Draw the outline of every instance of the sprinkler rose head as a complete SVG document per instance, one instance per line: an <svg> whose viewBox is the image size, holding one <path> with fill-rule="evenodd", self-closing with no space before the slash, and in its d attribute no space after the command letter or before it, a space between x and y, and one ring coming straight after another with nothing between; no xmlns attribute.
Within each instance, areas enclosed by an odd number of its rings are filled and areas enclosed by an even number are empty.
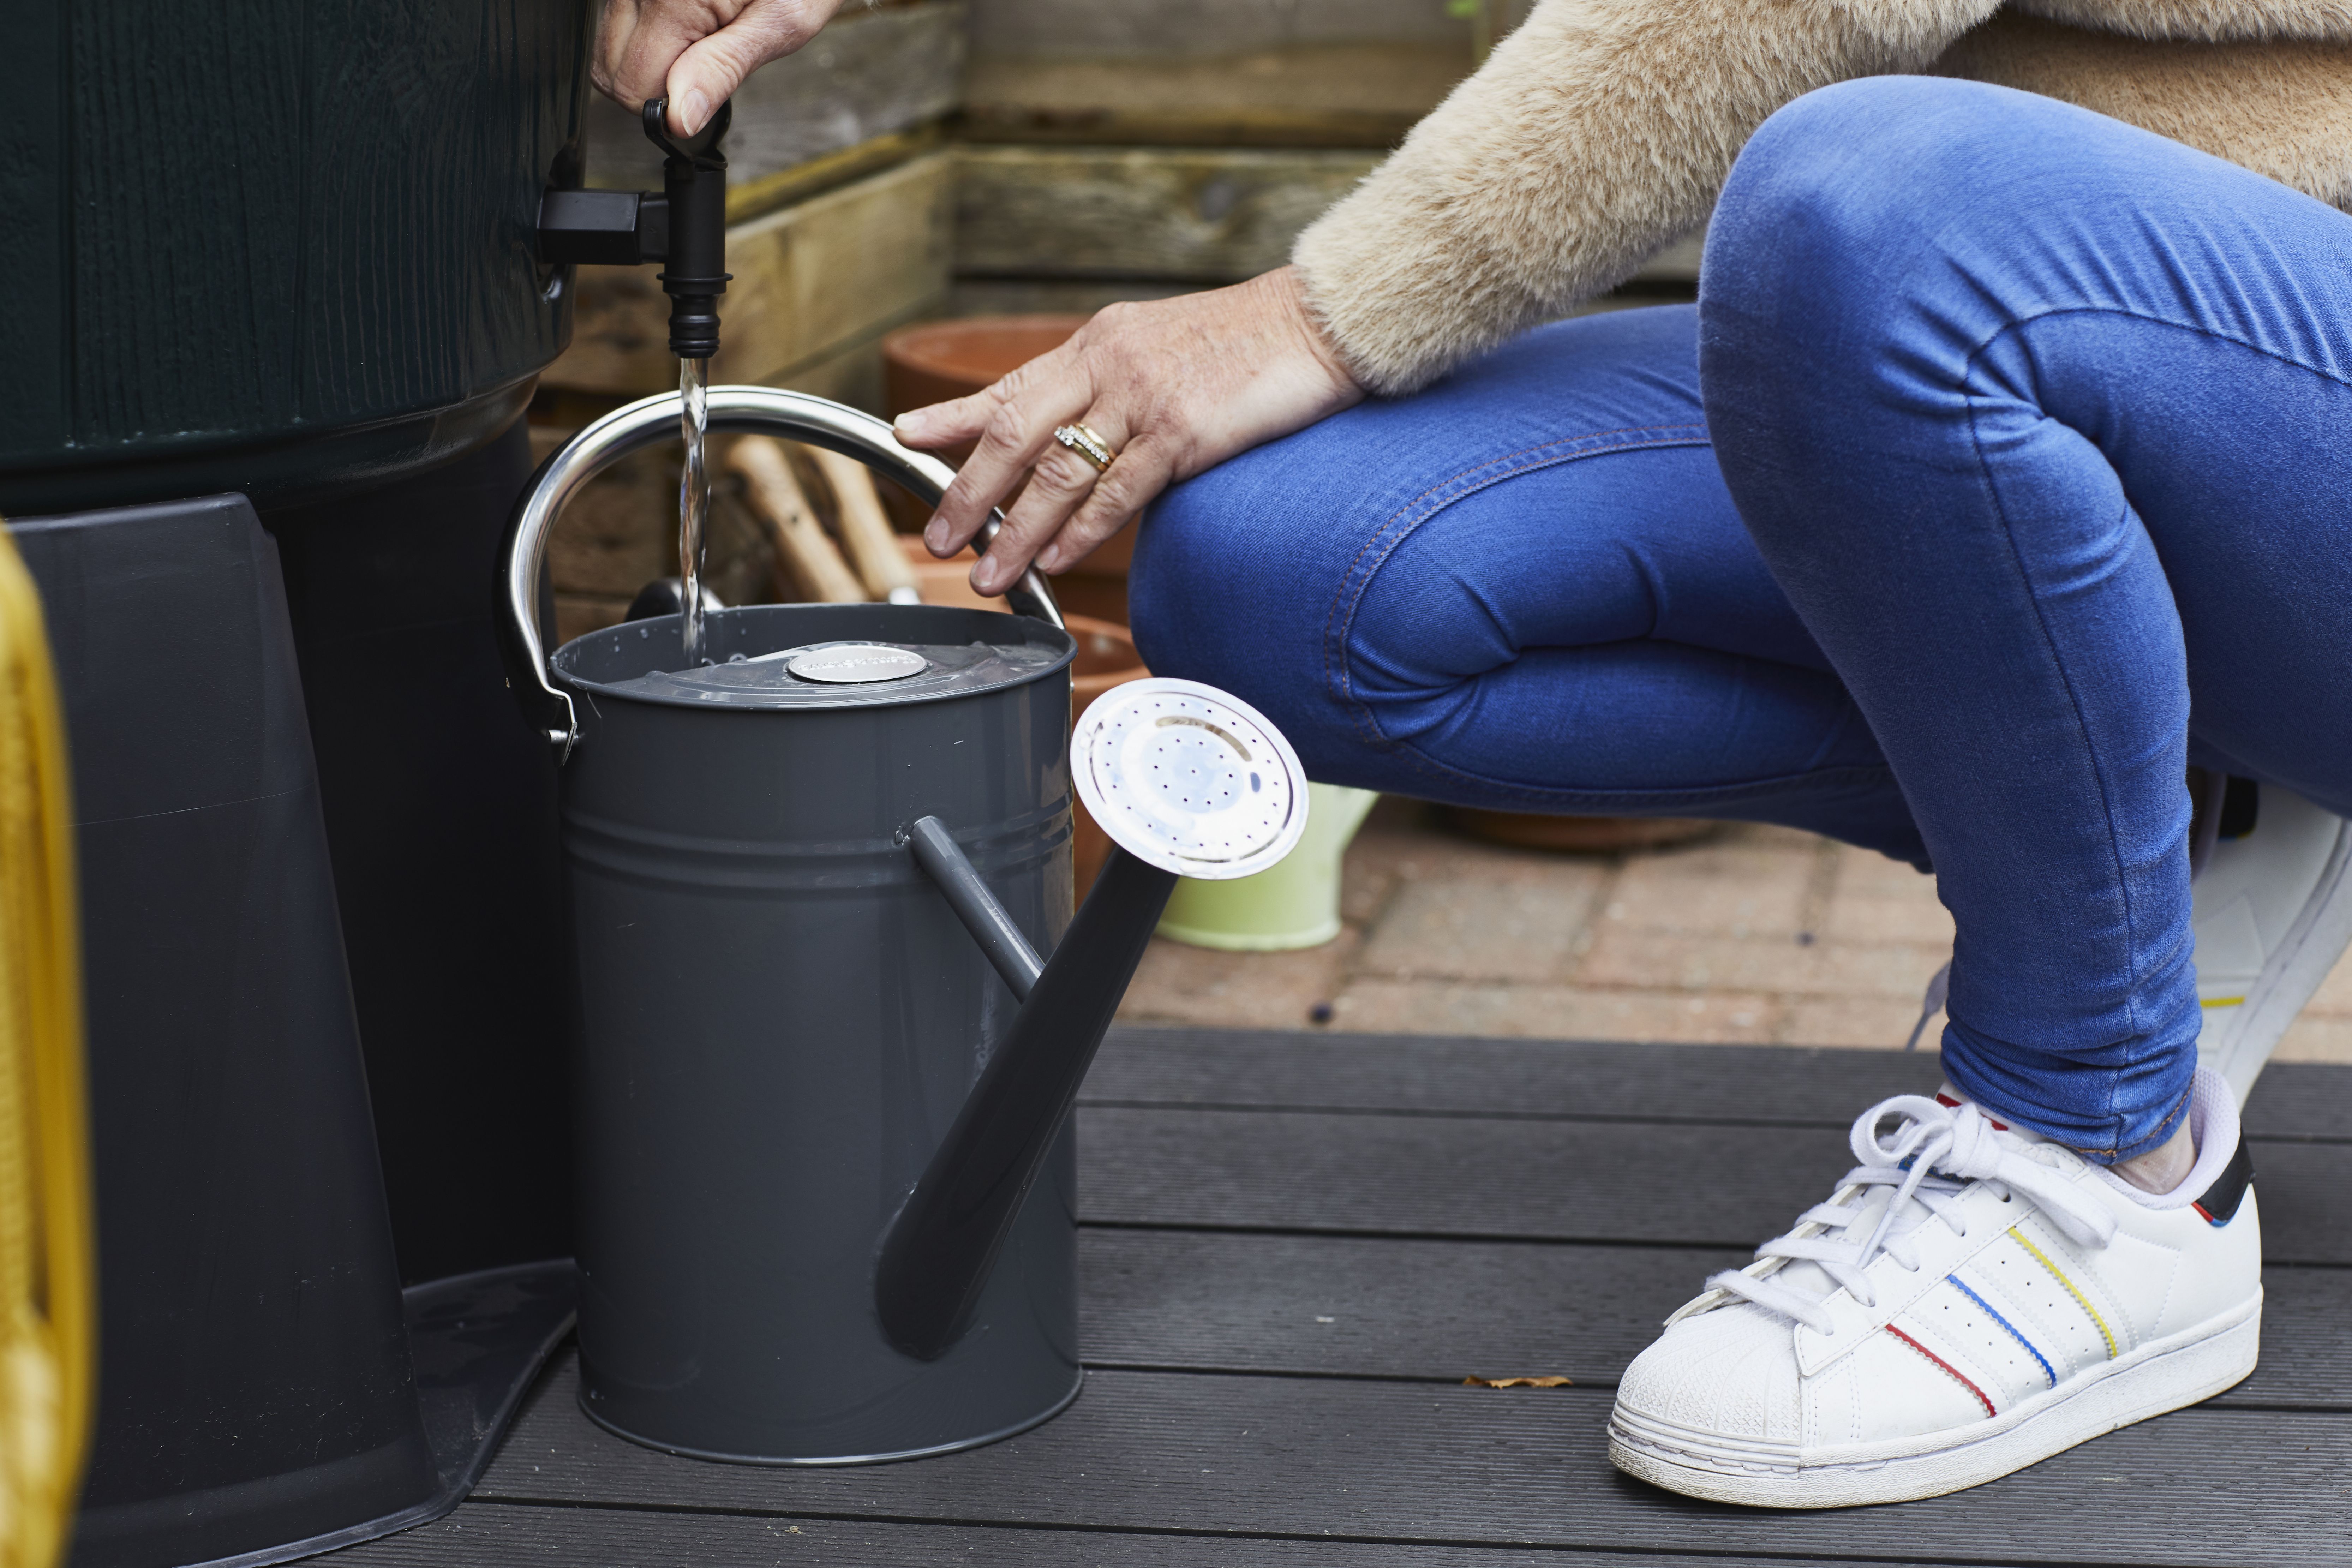
<svg viewBox="0 0 2352 1568"><path fill-rule="evenodd" d="M1094 818L1120 847L1155 868L1199 879L1231 880L1265 869L1285 858L1304 833L1309 803L1303 769L1290 744L1269 721L1235 697L1195 681L1156 678L1125 683L1093 701L1081 719L1071 747L1074 787Z"/></svg>

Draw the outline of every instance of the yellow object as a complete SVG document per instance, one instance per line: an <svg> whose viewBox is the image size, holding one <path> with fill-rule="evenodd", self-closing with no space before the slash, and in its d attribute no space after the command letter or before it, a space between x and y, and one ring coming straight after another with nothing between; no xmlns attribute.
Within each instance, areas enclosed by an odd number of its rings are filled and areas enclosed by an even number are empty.
<svg viewBox="0 0 2352 1568"><path fill-rule="evenodd" d="M1262 872L1222 882L1181 878L1157 928L1159 933L1187 944L1232 951L1281 951L1318 946L1339 935L1339 902L1341 861L1346 848L1379 797L1378 793L1312 782L1308 786L1309 813L1304 837L1285 858Z"/></svg>
<svg viewBox="0 0 2352 1568"><path fill-rule="evenodd" d="M0 529L0 1568L49 1568L62 1561L81 1473L91 1410L94 1322L87 1138L83 1110L81 995L66 742L38 598L5 529Z"/></svg>

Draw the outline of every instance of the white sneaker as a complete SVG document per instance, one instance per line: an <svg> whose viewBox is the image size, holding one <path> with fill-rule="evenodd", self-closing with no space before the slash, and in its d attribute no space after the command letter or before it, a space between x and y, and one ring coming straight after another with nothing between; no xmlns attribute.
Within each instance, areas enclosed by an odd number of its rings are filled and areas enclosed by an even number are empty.
<svg viewBox="0 0 2352 1568"><path fill-rule="evenodd" d="M2225 1078L2241 1106L2284 1033L2352 942L2352 824L2281 787L2232 780L2229 805L2203 826L2209 831L2244 827L2236 837L2214 837L2193 881L2196 967L2203 1022L2199 1042L2200 1061Z"/></svg>
<svg viewBox="0 0 2352 1568"><path fill-rule="evenodd" d="M2259 1219L2232 1095L2217 1075L2200 1068L2191 1096L2199 1161L2174 1194L2153 1197L2058 1145L2006 1127L1946 1096L1888 1099L1855 1122L1851 1141L1859 1163L1838 1192L1741 1270L1718 1273L1623 1374L1610 1427L1612 1462L1633 1476L1680 1493L1734 1503L1792 1509L1872 1504L1931 1497L1987 1482L2106 1432L2206 1398L2241 1382L2256 1365L2262 1299Z"/></svg>

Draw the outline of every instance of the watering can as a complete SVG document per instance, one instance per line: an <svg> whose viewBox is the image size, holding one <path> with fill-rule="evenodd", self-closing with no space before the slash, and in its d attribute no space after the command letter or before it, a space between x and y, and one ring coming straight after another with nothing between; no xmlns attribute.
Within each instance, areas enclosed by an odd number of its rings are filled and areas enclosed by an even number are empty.
<svg viewBox="0 0 2352 1568"><path fill-rule="evenodd" d="M686 668L677 615L622 623L545 652L535 616L547 531L565 502L604 466L677 433L681 400L670 394L619 408L548 458L516 510L500 592L519 692L560 762L564 859L577 979L577 1237L583 1408L629 1439L689 1456L777 1465L862 1463L955 1450L1013 1434L1054 1415L1078 1393L1072 1103L1178 876L1238 878L1280 860L1305 830L1307 794L1295 752L1269 722L1236 699L1184 680L1132 681L1093 703L1070 742L1070 638L1043 578L1029 572L1007 597L1016 613L905 605L772 605L709 611L702 666ZM823 399L764 387L717 387L708 395L711 430L775 434L853 457L934 505L953 471L898 444L885 422ZM1118 846L1085 904L1071 914L1072 788Z"/></svg>

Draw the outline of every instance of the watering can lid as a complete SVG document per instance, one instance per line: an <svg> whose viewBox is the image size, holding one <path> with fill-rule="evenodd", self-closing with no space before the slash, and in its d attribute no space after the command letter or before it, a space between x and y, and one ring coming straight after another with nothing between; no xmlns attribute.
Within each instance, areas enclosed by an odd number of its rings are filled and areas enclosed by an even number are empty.
<svg viewBox="0 0 2352 1568"><path fill-rule="evenodd" d="M1199 879L1230 880L1265 869L1284 858L1303 836L1308 809L1307 780L1294 750L1273 724L1240 699L1194 681L1156 678L1123 683L1088 705L1072 742L1072 773L1076 789L1097 824L1128 852L1153 866Z"/></svg>
<svg viewBox="0 0 2352 1568"><path fill-rule="evenodd" d="M868 707L963 697L1036 679L1066 664L1074 655L1066 635L1026 618L924 606L762 605L718 611L710 616L709 636L719 661L696 669L664 669L676 654L677 616L664 616L610 627L568 643L555 658L558 675L597 692L659 703L739 708Z"/></svg>

